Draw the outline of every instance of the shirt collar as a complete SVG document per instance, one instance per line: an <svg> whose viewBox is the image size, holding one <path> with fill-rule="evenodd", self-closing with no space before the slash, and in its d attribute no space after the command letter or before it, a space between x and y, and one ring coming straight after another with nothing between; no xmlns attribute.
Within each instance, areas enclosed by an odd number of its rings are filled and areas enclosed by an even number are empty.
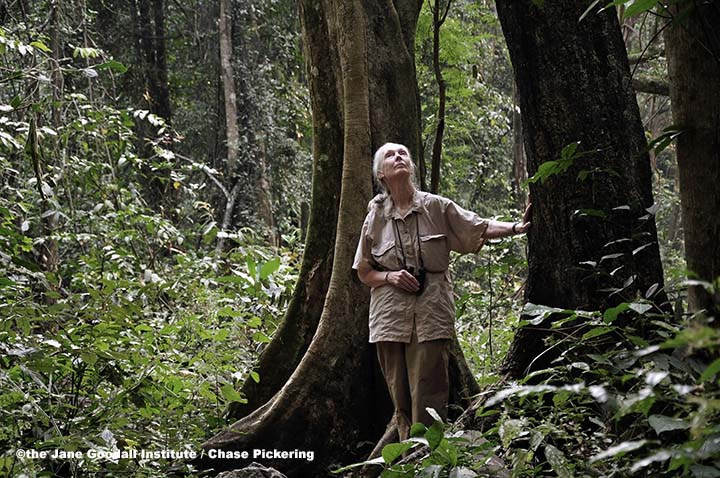
<svg viewBox="0 0 720 478"><path fill-rule="evenodd" d="M403 219L413 212L422 213L424 210L422 198L422 193L416 189L414 192L413 198L410 206L405 215L406 216L401 216L394 203L391 196L388 194L384 201L384 205L385 217L389 219Z"/></svg>

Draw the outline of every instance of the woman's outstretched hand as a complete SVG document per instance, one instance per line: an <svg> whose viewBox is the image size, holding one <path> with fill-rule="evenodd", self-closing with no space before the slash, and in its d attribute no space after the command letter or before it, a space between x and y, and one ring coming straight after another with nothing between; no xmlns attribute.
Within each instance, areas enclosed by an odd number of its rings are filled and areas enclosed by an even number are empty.
<svg viewBox="0 0 720 478"><path fill-rule="evenodd" d="M514 230L519 234L525 233L530 228L532 223L529 222L530 214L532 204L533 203L529 202L530 198L528 195L528 203L525 210L523 214L522 222L517 224Z"/></svg>

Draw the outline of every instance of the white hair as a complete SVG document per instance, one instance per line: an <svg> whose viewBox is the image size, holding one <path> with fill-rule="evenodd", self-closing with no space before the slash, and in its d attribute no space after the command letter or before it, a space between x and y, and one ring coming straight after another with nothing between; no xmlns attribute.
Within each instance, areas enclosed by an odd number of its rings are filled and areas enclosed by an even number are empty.
<svg viewBox="0 0 720 478"><path fill-rule="evenodd" d="M405 149L408 153L408 157L410 161L411 177L411 182L417 187L416 172L416 167L412 158L409 148L401 144L388 142L382 145L375 153L373 157L373 178L383 191L387 193L387 188L383 180L378 176L382 163L384 159L385 151L390 148L397 149Z"/></svg>

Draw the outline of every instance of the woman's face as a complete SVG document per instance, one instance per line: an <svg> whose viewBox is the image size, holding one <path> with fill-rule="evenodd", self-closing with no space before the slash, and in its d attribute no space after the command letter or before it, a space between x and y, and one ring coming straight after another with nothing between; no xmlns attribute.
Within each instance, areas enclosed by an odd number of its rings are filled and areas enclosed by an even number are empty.
<svg viewBox="0 0 720 478"><path fill-rule="evenodd" d="M381 165L381 170L380 179L383 179L392 181L401 178L409 177L411 173L410 157L407 149L401 146L395 147L392 146L384 151L383 159Z"/></svg>

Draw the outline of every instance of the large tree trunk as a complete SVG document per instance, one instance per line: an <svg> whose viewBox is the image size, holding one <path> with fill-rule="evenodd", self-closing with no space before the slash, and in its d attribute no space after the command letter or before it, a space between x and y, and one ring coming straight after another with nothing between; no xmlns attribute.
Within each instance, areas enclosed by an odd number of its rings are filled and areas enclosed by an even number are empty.
<svg viewBox="0 0 720 478"><path fill-rule="evenodd" d="M318 476L331 464L357 459L368 453L372 447L359 447L360 442L374 443L385 431L392 409L386 387L376 364L374 347L368 344L368 292L350 268L371 193L371 159L374 149L391 140L403 143L416 152L420 147L419 106L416 93L413 45L420 0L404 0L371 2L327 0L321 2L302 0L300 6L313 110L314 146L314 187L310 226L301 274L287 317L260 361L260 384L247 382L244 388L250 403L236 407L231 414L245 417L203 445L207 448L241 449L266 448L315 450L315 461L280 461L274 465L289 476ZM464 392L457 386L455 392L467 401L468 390L478 389L461 357L450 366L456 384L465 384ZM206 460L200 465L230 468L243 462ZM338 183L341 187L339 212L337 206Z"/></svg>
<svg viewBox="0 0 720 478"><path fill-rule="evenodd" d="M336 3L332 1L300 3L304 12L314 8L321 9L328 28L327 43L338 46L341 87L343 138L343 169L337 234L342 240L336 242L331 280L317 332L299 366L277 395L265 405L204 444L205 449L241 449L263 448L315 450L314 462L298 460L276 464L284 473L299 476L313 476L313 471L353 456L355 445L379 434L380 428L373 416L378 387L373 381L370 349L367 345L367 329L364 318L367 313L367 293L357 279L352 276L350 267L367 203L371 196L369 157L372 152L366 33L366 17L359 0ZM206 466L232 467L238 463L207 461ZM304 28L315 28L304 23Z"/></svg>
<svg viewBox="0 0 720 478"><path fill-rule="evenodd" d="M720 222L717 215L720 210L720 95L720 35L717 30L720 23L720 10L716 2L692 2L693 7L680 19L675 19L670 27L665 30L665 39L670 81L670 93L674 125L685 131L677 138L677 156L683 224L685 239L685 252L688 269L703 281L712 282L720 275ZM695 312L703 310L717 317L720 301L720 291L716 291L714 297L701 286L689 287L688 294L690 310Z"/></svg>
<svg viewBox="0 0 720 478"><path fill-rule="evenodd" d="M260 383L248 378L242 390L248 401L244 404L234 403L230 409L230 418L240 419L267 402L281 389L302 359L315 333L322 312L332 267L342 174L343 146L342 103L339 72L339 60L337 50L330 46L325 11L321 8L307 8L302 3L300 7L311 104L313 116L313 180L312 203L303 259L298 281L283 321L266 348L261 355L256 370L260 376Z"/></svg>
<svg viewBox="0 0 720 478"><path fill-rule="evenodd" d="M525 296L527 302L557 307L590 310L600 310L646 293L655 283L660 291L652 299L664 303L663 281L654 216L647 211L653 205L650 168L639 112L631 82L628 60L615 11L589 14L582 22L577 21L591 1L560 0L538 4L527 1L497 0L498 13L508 45L519 94L529 175L534 175L542 163L559 159L566 145L580 140L578 151L588 152L588 156L576 159L568 171L530 185L533 207L532 229L529 234L529 274ZM546 350L541 329L522 328L517 333L503 369L512 376L522 376L532 369L545 367L554 356ZM583 182L578 178L579 171L592 171ZM616 289L613 295L602 289Z"/></svg>

